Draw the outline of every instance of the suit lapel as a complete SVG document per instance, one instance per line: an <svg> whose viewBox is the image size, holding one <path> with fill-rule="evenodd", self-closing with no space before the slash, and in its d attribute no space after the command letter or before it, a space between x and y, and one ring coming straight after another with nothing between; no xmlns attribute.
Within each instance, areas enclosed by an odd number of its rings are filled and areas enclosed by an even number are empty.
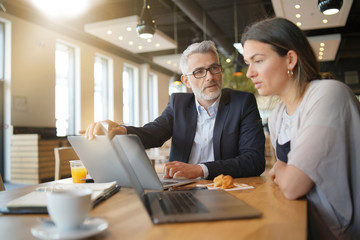
<svg viewBox="0 0 360 240"><path fill-rule="evenodd" d="M196 131L197 121L197 113L196 109L195 100L193 97L189 104L186 111L186 121L185 125L186 127L185 136L185 140L183 148L183 159L187 162L188 162L192 147Z"/></svg>
<svg viewBox="0 0 360 240"><path fill-rule="evenodd" d="M215 160L220 159L221 159L221 155L220 146L221 136L225 125L225 121L227 117L229 111L230 93L229 91L224 91L223 89L219 105L215 123L213 136L214 156Z"/></svg>

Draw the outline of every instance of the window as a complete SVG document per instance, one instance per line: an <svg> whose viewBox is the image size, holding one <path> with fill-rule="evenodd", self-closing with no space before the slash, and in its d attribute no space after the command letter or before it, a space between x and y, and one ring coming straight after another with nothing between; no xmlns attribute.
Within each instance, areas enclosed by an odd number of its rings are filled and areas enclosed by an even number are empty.
<svg viewBox="0 0 360 240"><path fill-rule="evenodd" d="M106 58L100 56L96 56L94 66L94 118L95 122L105 120L110 118L109 113L109 60Z"/></svg>
<svg viewBox="0 0 360 240"><path fill-rule="evenodd" d="M125 125L139 126L140 122L139 109L140 102L139 89L139 68L135 67L128 64L124 64L123 73L123 121Z"/></svg>
<svg viewBox="0 0 360 240"><path fill-rule="evenodd" d="M5 28L4 23L0 22L0 80L1 82L4 78L4 63L5 53L4 49L5 33Z"/></svg>
<svg viewBox="0 0 360 240"><path fill-rule="evenodd" d="M158 117L158 82L157 75L150 73L149 76L148 90L149 114L149 120L152 121L157 117Z"/></svg>
<svg viewBox="0 0 360 240"><path fill-rule="evenodd" d="M58 42L56 45L55 62L56 79L55 86L55 116L56 120L57 136L75 135L75 48L63 43Z"/></svg>
<svg viewBox="0 0 360 240"><path fill-rule="evenodd" d="M1 91L0 98L0 173L3 177L4 175L4 167L5 163L4 159L4 147L7 147L3 144L6 142L5 139L4 135L5 123L5 116L4 118L5 113L4 109L5 109L4 103L6 102L5 95L5 93L4 71L5 63L4 65L5 53L4 49L5 39L5 28L4 23L0 22L0 93Z"/></svg>
<svg viewBox="0 0 360 240"><path fill-rule="evenodd" d="M123 75L123 121L125 125L134 125L135 120L134 111L134 92L135 88L134 83L134 70L133 68L128 66L124 66Z"/></svg>
<svg viewBox="0 0 360 240"><path fill-rule="evenodd" d="M10 156L11 148L10 144L11 132L9 127L11 124L11 58L11 31L12 27L11 22L5 19L0 18L0 93L0 129L1 127L0 134L0 171L3 175L3 179L9 181L11 173L10 168Z"/></svg>

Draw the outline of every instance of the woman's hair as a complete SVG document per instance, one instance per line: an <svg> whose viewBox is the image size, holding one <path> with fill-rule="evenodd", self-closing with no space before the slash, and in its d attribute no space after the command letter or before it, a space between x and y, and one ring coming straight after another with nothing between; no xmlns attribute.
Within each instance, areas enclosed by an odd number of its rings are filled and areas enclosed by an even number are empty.
<svg viewBox="0 0 360 240"><path fill-rule="evenodd" d="M207 40L206 40L199 43L194 43L187 47L187 48L183 53L181 56L180 61L180 67L183 74L187 74L188 69L187 62L188 58L191 54L198 53L204 53L211 52L215 55L218 60L219 58L218 53L215 45L213 41Z"/></svg>
<svg viewBox="0 0 360 240"><path fill-rule="evenodd" d="M286 55L290 49L296 52L298 56L298 61L293 70L293 75L295 82L298 87L298 98L302 95L305 89L306 82L308 82L317 79L321 79L322 77L319 71L319 64L311 46L303 32L292 22L283 18L269 18L261 21L247 27L241 39L242 45L248 40L253 40L268 44L269 44L278 55L282 57Z"/></svg>

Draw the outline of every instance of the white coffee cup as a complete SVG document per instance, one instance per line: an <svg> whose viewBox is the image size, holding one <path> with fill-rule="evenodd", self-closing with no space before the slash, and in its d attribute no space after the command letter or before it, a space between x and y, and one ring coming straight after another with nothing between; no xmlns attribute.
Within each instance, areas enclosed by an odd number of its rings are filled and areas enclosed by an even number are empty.
<svg viewBox="0 0 360 240"><path fill-rule="evenodd" d="M91 195L92 191L91 189L77 189L75 190L60 190L47 193L47 209L51 219L52 219L59 231L69 231L74 230L80 227L89 214L92 207Z"/></svg>

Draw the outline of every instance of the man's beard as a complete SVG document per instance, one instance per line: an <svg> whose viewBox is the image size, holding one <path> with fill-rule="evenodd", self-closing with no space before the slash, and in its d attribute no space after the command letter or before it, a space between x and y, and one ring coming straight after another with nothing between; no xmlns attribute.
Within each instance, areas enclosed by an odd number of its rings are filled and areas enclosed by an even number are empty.
<svg viewBox="0 0 360 240"><path fill-rule="evenodd" d="M220 96L221 92L221 84L216 83L213 81L212 81L208 84L200 89L196 87L189 81L193 92L195 96L203 100L207 100L205 101L217 99ZM214 92L211 92L207 94L205 92L206 87L213 84L214 83L218 86L218 90Z"/></svg>

